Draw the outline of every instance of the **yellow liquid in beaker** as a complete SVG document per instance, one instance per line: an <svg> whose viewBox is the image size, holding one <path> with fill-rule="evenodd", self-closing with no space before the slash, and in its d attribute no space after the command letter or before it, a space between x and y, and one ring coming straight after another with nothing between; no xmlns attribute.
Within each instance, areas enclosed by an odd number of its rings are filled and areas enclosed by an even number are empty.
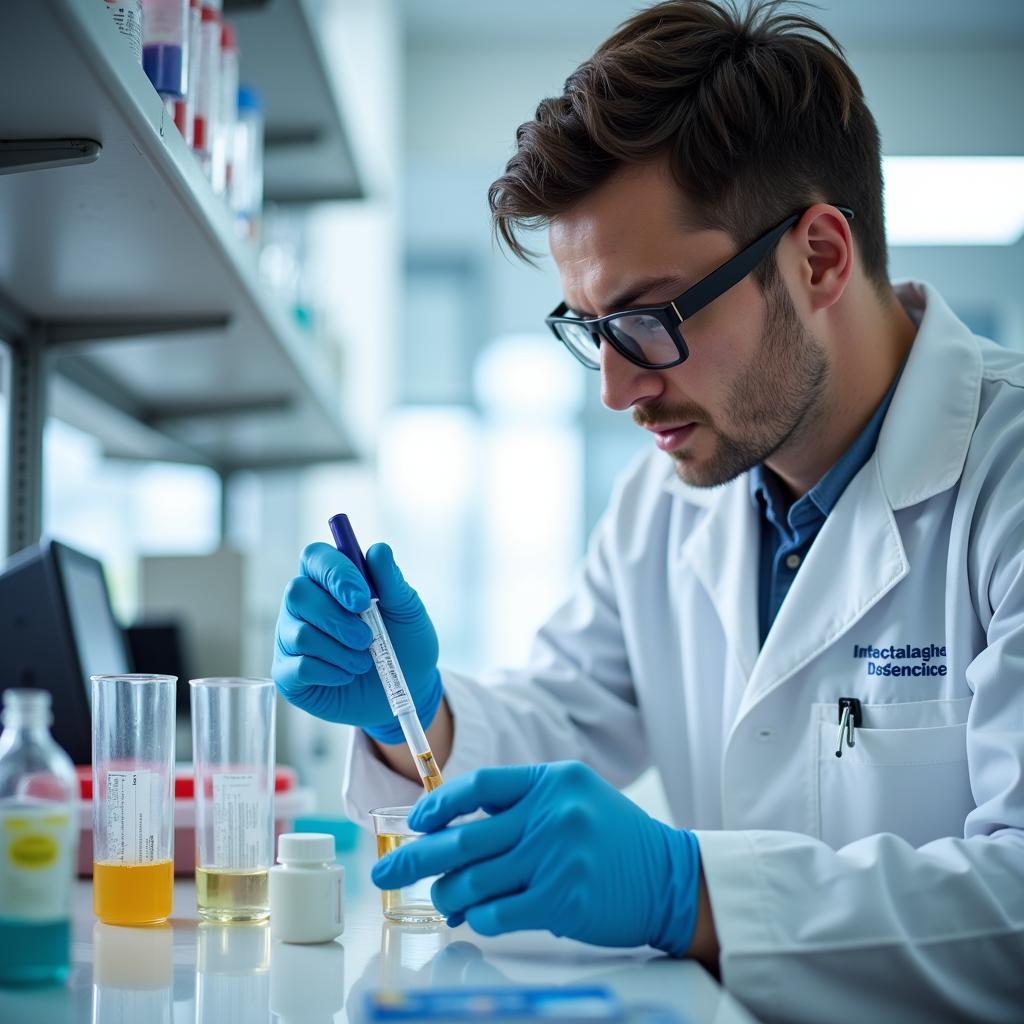
<svg viewBox="0 0 1024 1024"><path fill-rule="evenodd" d="M196 868L196 900L198 913L205 919L219 921L253 921L266 919L269 915L268 869L247 870L229 870Z"/></svg>
<svg viewBox="0 0 1024 1024"><path fill-rule="evenodd" d="M397 890L382 890L381 894L383 913L386 918L401 923L431 923L444 921L445 917L433 905L430 898L430 889L433 879L424 879ZM395 850L406 843L414 841L418 836L383 833L376 836L378 859Z"/></svg>
<svg viewBox="0 0 1024 1024"><path fill-rule="evenodd" d="M173 900L173 861L167 860L143 864L125 864L117 862L93 862L93 899L94 913L103 923L118 925L141 925L165 921L171 915Z"/></svg>

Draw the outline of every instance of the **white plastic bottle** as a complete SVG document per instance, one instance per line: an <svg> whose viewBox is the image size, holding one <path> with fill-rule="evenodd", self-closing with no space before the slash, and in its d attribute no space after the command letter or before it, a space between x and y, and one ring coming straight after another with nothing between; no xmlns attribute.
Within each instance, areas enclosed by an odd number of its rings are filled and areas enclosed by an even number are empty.
<svg viewBox="0 0 1024 1024"><path fill-rule="evenodd" d="M331 941L344 931L344 868L334 863L335 857L334 837L321 833L290 833L279 836L277 864L269 870L271 934L280 941L295 943L314 943Z"/></svg>

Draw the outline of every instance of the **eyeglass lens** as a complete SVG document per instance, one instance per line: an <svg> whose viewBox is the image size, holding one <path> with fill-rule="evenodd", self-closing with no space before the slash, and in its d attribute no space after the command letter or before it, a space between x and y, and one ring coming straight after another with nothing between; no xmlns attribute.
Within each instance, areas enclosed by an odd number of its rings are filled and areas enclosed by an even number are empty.
<svg viewBox="0 0 1024 1024"><path fill-rule="evenodd" d="M602 327L614 340L616 346L622 354L640 364L654 366L675 362L679 357L679 352L674 340L666 327L657 317L644 314L627 314L605 322ZM562 322L557 325L559 333L565 343L589 365L597 367L598 363L598 338L583 325Z"/></svg>

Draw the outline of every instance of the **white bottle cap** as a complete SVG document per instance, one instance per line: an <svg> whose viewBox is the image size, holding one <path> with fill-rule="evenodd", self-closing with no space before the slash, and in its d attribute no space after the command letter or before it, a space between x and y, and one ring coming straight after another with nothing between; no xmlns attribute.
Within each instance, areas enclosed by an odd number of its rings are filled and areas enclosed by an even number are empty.
<svg viewBox="0 0 1024 1024"><path fill-rule="evenodd" d="M335 841L333 836L323 833L287 833L279 836L277 862L301 864L333 863L335 859Z"/></svg>

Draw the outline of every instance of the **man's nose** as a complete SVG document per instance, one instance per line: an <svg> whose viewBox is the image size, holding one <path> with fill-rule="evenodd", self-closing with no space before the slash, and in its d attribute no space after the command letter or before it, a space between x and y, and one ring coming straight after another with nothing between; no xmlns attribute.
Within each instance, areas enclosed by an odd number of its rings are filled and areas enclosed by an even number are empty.
<svg viewBox="0 0 1024 1024"><path fill-rule="evenodd" d="M637 403L659 397L663 391L664 385L660 372L639 367L624 358L607 340L602 340L599 348L602 403L612 411L625 411Z"/></svg>

